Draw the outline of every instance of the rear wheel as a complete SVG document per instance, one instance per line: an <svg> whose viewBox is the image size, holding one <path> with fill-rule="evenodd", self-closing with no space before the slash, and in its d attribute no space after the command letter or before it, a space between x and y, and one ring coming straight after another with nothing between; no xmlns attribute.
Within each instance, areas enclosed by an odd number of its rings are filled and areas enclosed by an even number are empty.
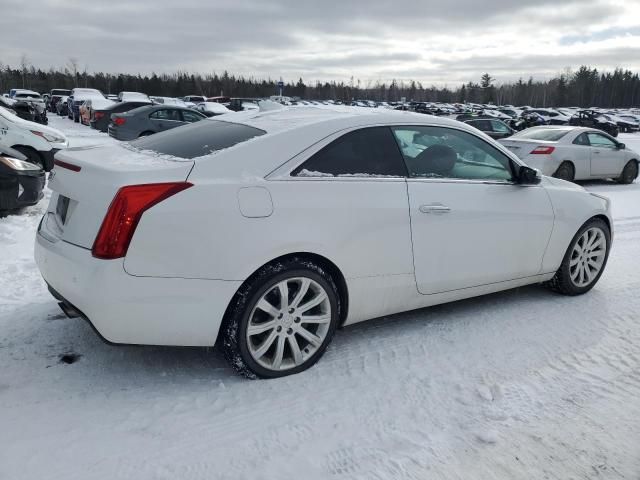
<svg viewBox="0 0 640 480"><path fill-rule="evenodd" d="M584 224L574 237L566 252L561 265L554 277L547 285L553 290L566 295L579 295L587 292L596 284L603 272L607 262L611 240L609 227L602 219L594 218Z"/></svg>
<svg viewBox="0 0 640 480"><path fill-rule="evenodd" d="M574 181L575 171L573 165L569 162L563 162L556 171L553 175L553 177L572 182Z"/></svg>
<svg viewBox="0 0 640 480"><path fill-rule="evenodd" d="M44 169L44 161L42 157L39 152L34 149L30 147L20 146L14 146L13 149L21 153L27 157L27 161L31 163L35 164Z"/></svg>
<svg viewBox="0 0 640 480"><path fill-rule="evenodd" d="M335 332L339 317L340 301L336 284L328 273L320 266L301 258L293 258L264 267L241 288L228 310L222 331L225 357L236 371L250 378L275 378L297 373L307 369L317 362L326 349Z"/></svg>
<svg viewBox="0 0 640 480"><path fill-rule="evenodd" d="M625 166L620 177L616 180L620 183L625 184L630 184L634 182L638 175L638 162L635 160L630 160Z"/></svg>

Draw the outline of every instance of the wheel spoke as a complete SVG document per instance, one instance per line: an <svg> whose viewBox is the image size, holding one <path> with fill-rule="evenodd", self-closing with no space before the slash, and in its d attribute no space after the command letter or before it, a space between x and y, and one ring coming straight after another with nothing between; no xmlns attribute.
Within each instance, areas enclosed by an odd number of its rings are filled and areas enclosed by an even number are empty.
<svg viewBox="0 0 640 480"><path fill-rule="evenodd" d="M584 265L584 280L587 284L588 283L591 281L592 275L590 268L586 265Z"/></svg>
<svg viewBox="0 0 640 480"><path fill-rule="evenodd" d="M322 344L322 340L321 338L302 327L300 327L296 332L314 346L318 347Z"/></svg>
<svg viewBox="0 0 640 480"><path fill-rule="evenodd" d="M257 335L266 332L275 328L276 324L275 319L270 321L264 322L259 324L249 325L247 332L248 335L251 336Z"/></svg>
<svg viewBox="0 0 640 480"><path fill-rule="evenodd" d="M289 305L289 297L288 286L287 281L284 281L278 284L278 291L279 289L281 303L280 304L280 309L282 310L286 309Z"/></svg>
<svg viewBox="0 0 640 480"><path fill-rule="evenodd" d="M580 269L580 265L577 265L575 269L572 272L570 269L570 275L572 280L577 283L578 281L578 277Z"/></svg>
<svg viewBox="0 0 640 480"><path fill-rule="evenodd" d="M570 261L570 266L572 267L578 264L580 260L579 257L580 256L577 256Z"/></svg>
<svg viewBox="0 0 640 480"><path fill-rule="evenodd" d="M291 303L291 307L296 308L305 296L307 293L311 282L308 278L303 278L301 282L299 290Z"/></svg>
<svg viewBox="0 0 640 480"><path fill-rule="evenodd" d="M254 352L254 358L259 359L264 356L271 346L277 336L276 330L274 329L267 338Z"/></svg>
<svg viewBox="0 0 640 480"><path fill-rule="evenodd" d="M300 323L305 324L321 324L328 323L331 318L331 314L323 314L321 315L312 315L306 316L304 315L300 317Z"/></svg>
<svg viewBox="0 0 640 480"><path fill-rule="evenodd" d="M296 339L294 334L294 336L289 336L288 339L289 344L292 352L293 358L294 363L296 366L301 364L303 359L302 358L302 354L300 350L300 348Z"/></svg>
<svg viewBox="0 0 640 480"><path fill-rule="evenodd" d="M258 301L257 308L258 308L275 318L280 314L279 310L277 309L263 297L259 302Z"/></svg>
<svg viewBox="0 0 640 480"><path fill-rule="evenodd" d="M315 297L303 305L299 307L298 308L299 312L303 313L309 310L323 302L327 297L327 294L323 291L320 293Z"/></svg>
<svg viewBox="0 0 640 480"><path fill-rule="evenodd" d="M281 336L278 336L276 350L274 358L272 364L272 368L277 370L280 369L282 362L284 350L285 342L285 337Z"/></svg>

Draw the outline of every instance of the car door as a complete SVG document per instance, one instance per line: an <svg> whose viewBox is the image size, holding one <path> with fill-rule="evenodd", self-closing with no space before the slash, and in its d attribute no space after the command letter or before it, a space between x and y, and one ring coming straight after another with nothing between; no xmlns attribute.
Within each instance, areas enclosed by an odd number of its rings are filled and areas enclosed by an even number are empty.
<svg viewBox="0 0 640 480"><path fill-rule="evenodd" d="M605 134L597 132L588 132L586 134L590 144L591 156L591 176L596 177L600 177L610 175L619 175L624 167L625 159L625 155L624 151L619 149L617 143Z"/></svg>
<svg viewBox="0 0 640 480"><path fill-rule="evenodd" d="M553 211L549 198L541 185L523 186L513 182L509 157L484 140L471 133L453 128L429 126L404 126L392 128L409 169L408 190L415 274L418 291L423 294L432 294L484 285L532 276L541 273L542 261L553 226Z"/></svg>

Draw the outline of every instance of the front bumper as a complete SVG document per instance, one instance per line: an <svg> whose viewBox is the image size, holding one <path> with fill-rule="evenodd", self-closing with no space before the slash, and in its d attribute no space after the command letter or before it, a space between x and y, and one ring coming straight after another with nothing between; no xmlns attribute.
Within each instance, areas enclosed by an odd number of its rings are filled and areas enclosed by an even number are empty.
<svg viewBox="0 0 640 480"><path fill-rule="evenodd" d="M177 278L140 277L127 274L123 267L123 259L111 260L102 260L94 258L89 250L56 239L47 233L47 222L55 220L50 212L43 219L38 229L35 246L35 260L45 281L67 304L72 305L86 317L101 336L110 343L129 344L191 346L211 346L215 343L223 316L228 305L241 283L224 281Z"/></svg>
<svg viewBox="0 0 640 480"><path fill-rule="evenodd" d="M46 176L44 172L40 171L35 173L25 172L18 172L8 175L0 175L0 210L12 210L34 205L40 201L43 197L43 191L46 181Z"/></svg>

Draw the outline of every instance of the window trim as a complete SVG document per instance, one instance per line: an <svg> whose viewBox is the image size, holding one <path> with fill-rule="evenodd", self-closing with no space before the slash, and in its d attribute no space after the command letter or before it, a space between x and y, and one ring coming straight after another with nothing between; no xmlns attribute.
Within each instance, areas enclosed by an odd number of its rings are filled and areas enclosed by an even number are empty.
<svg viewBox="0 0 640 480"><path fill-rule="evenodd" d="M405 182L409 180L416 181L462 183L511 185L520 185L515 181L501 181L458 179L449 179L406 177L299 177L291 176L291 172L320 150L337 138L351 131L371 127L441 127L464 132L486 142L482 132L476 133L455 125L446 125L421 122L404 121L396 123L376 123L346 127L327 135L281 163L270 172L263 177L268 181L341 181L346 182L357 181ZM491 145L509 159L513 177L515 178L514 168L525 165L517 156L498 143L498 146ZM527 186L530 187L539 187L540 185Z"/></svg>
<svg viewBox="0 0 640 480"><path fill-rule="evenodd" d="M163 110L165 110L169 111L170 109L163 108L161 109L155 110L149 114L148 119L149 117L149 120L163 121L176 122L182 123L185 121L181 120L177 120L158 118L157 118L151 116ZM181 112L180 114L181 118L182 118Z"/></svg>

